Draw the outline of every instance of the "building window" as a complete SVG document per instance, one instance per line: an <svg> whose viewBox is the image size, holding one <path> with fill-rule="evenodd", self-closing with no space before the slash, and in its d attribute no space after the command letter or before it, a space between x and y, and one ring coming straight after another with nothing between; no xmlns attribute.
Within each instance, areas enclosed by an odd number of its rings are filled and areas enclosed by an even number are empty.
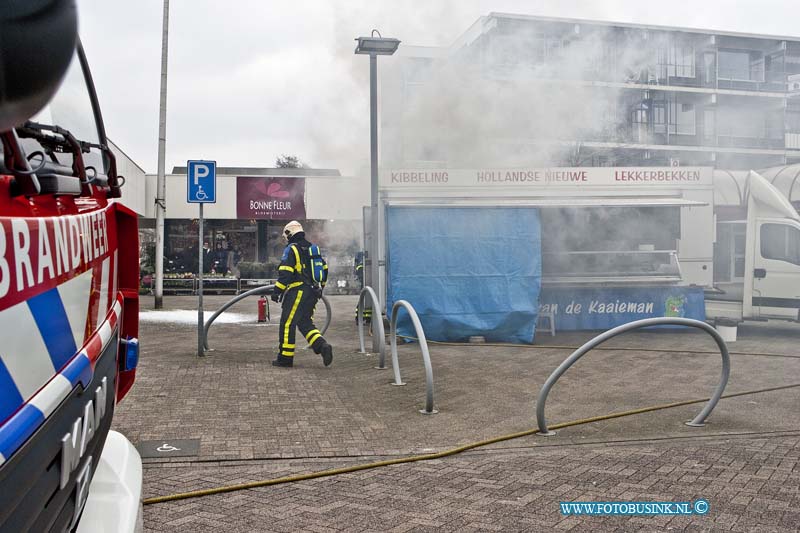
<svg viewBox="0 0 800 533"><path fill-rule="evenodd" d="M659 70L661 78L674 77L695 78L695 52L693 47L689 46L671 46L669 47L660 49L658 55Z"/></svg>
<svg viewBox="0 0 800 533"><path fill-rule="evenodd" d="M783 110L770 110L762 108L751 108L741 105L739 106L727 106L719 108L717 117L718 135L728 137L732 137L756 139L779 139L783 137Z"/></svg>
<svg viewBox="0 0 800 533"><path fill-rule="evenodd" d="M631 111L632 137L633 142L645 143L649 142L649 138L648 131L649 127L648 118L649 109L646 103L642 102Z"/></svg>
<svg viewBox="0 0 800 533"><path fill-rule="evenodd" d="M604 41L598 45L595 51L595 55L589 63L588 70L595 76L601 76L603 79L610 78L617 68L616 61L616 49L613 43Z"/></svg>
<svg viewBox="0 0 800 533"><path fill-rule="evenodd" d="M546 59L552 61L557 60L561 57L562 51L564 47L564 42L559 38L549 37L545 39L545 50L544 50Z"/></svg>
<svg viewBox="0 0 800 533"><path fill-rule="evenodd" d="M766 259L785 261L793 264L800 265L800 230L783 224L765 224L761 226L761 256Z"/></svg>
<svg viewBox="0 0 800 533"><path fill-rule="evenodd" d="M716 114L714 109L705 109L703 115L704 125L703 123L704 138L708 140L713 140L715 136L716 125L715 122Z"/></svg>
<svg viewBox="0 0 800 533"><path fill-rule="evenodd" d="M676 134L694 135L696 133L695 126L696 128L695 115L695 106L691 103L680 103L676 105L677 114L676 112Z"/></svg>
<svg viewBox="0 0 800 533"><path fill-rule="evenodd" d="M713 53L707 52L703 54L703 75L705 84L713 84L716 78L715 68L715 54Z"/></svg>
<svg viewBox="0 0 800 533"><path fill-rule="evenodd" d="M667 133L667 102L662 98L654 98L652 102L653 110L653 129L654 133L661 134Z"/></svg>
<svg viewBox="0 0 800 533"><path fill-rule="evenodd" d="M764 58L762 52L750 51L719 50L719 59L718 78L728 80L764 82Z"/></svg>
<svg viewBox="0 0 800 533"><path fill-rule="evenodd" d="M696 135L695 107L693 103L686 103L678 101L676 97L676 99L669 101L669 133L673 134L688 135Z"/></svg>
<svg viewBox="0 0 800 533"><path fill-rule="evenodd" d="M787 111L785 121L786 121L785 126L786 131L790 133L800 133L800 111Z"/></svg>
<svg viewBox="0 0 800 533"><path fill-rule="evenodd" d="M648 120L647 113L647 108L645 104L641 104L635 108L632 113L632 123L637 124L647 124Z"/></svg>
<svg viewBox="0 0 800 533"><path fill-rule="evenodd" d="M780 110L772 110L765 113L765 136L769 139L777 140L778 139L782 139L784 135L784 114L782 109Z"/></svg>

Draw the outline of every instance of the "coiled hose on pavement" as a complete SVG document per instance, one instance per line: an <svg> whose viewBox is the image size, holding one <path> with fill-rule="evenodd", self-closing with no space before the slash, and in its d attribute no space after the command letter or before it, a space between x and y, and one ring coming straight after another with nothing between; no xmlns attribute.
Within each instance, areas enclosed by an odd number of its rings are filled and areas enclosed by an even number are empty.
<svg viewBox="0 0 800 533"><path fill-rule="evenodd" d="M464 445L435 453L410 456L327 470L220 487L144 499L142 505L148 505L261 487L331 476L392 465L443 458L483 446L531 435L538 432L538 428L501 436ZM710 398L703 398L664 404L593 417L557 424L550 426L552 430L617 418L698 403L705 402ZM800 387L800 383L787 385L722 395L722 399Z"/></svg>
<svg viewBox="0 0 800 533"><path fill-rule="evenodd" d="M426 339L427 344L444 345L444 346L477 347L493 347L539 349L560 349L574 351L578 346L540 344L504 343L472 343L437 341ZM596 346L592 351L626 351L649 352L662 352L673 351L664 349L652 348L606 346L606 347ZM800 358L800 355L795 355L759 352L741 352L729 351L729 355L734 356L754 356L788 358ZM694 350L680 349L680 353L693 354L716 354L717 352L705 350ZM411 336L397 335L398 338L402 338L410 340L419 340L415 337Z"/></svg>

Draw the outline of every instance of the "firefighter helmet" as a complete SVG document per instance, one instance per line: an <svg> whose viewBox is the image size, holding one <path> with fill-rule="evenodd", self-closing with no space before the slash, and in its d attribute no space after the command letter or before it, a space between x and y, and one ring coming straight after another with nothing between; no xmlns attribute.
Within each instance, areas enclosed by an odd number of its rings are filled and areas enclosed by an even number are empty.
<svg viewBox="0 0 800 533"><path fill-rule="evenodd" d="M293 220L285 225L283 232L284 239L288 242L289 239L297 233L304 231L302 225L297 221Z"/></svg>

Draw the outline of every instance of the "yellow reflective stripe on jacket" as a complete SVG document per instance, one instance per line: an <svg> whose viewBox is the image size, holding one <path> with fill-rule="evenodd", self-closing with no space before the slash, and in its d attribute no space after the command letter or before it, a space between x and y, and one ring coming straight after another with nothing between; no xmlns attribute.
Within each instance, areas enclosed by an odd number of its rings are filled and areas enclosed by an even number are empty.
<svg viewBox="0 0 800 533"><path fill-rule="evenodd" d="M303 282L301 281L297 281L299 282L294 282L289 285L285 288L288 290L293 288L298 287L303 285Z"/></svg>
<svg viewBox="0 0 800 533"><path fill-rule="evenodd" d="M282 270L291 272L295 272L294 268L290 266L286 265L281 265L280 267L279 265L279 270Z"/></svg>
<svg viewBox="0 0 800 533"><path fill-rule="evenodd" d="M286 289L286 285L283 284L279 282L276 282L275 284L276 288L277 288L282 291Z"/></svg>
<svg viewBox="0 0 800 533"><path fill-rule="evenodd" d="M293 250L295 257L296 261L295 268L296 271L299 275L302 271L302 265L301 263L299 251L298 252L297 246L292 246L291 249Z"/></svg>

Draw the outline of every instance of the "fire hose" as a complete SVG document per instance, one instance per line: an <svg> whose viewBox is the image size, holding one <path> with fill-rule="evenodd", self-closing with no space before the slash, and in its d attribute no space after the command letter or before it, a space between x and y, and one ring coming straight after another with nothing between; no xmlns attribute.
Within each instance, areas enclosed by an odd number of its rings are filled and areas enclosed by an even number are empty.
<svg viewBox="0 0 800 533"><path fill-rule="evenodd" d="M314 472L239 484L149 498L143 500L143 505L148 505L236 491L344 474L386 466L443 458L477 448L538 433L538 428L536 428L467 444L435 453L416 455ZM548 426L553 430L617 418L705 402L710 398L701 398L652 406L571 421ZM723 395L722 399L795 388L800 387L800 383L794 384L753 390Z"/></svg>

